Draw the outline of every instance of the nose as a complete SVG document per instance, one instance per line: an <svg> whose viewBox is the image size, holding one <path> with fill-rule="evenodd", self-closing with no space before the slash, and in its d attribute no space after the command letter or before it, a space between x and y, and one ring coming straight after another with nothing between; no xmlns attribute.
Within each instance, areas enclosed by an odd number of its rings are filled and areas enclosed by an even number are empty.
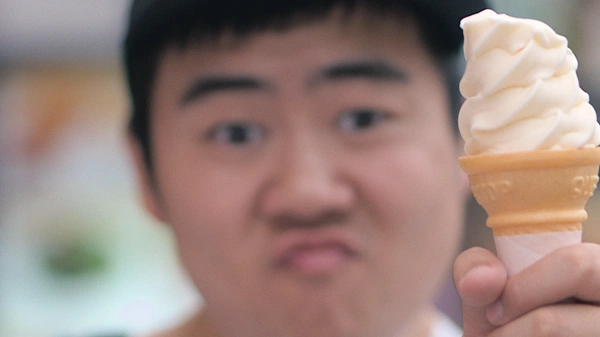
<svg viewBox="0 0 600 337"><path fill-rule="evenodd" d="M350 179L344 175L341 156L336 154L334 150L325 146L314 137L304 136L287 146L283 146L277 159L271 179L267 183L261 201L261 207L262 214L275 223L289 225L297 224L317 226L327 222L338 221L348 215L355 205L356 199L356 193Z"/></svg>

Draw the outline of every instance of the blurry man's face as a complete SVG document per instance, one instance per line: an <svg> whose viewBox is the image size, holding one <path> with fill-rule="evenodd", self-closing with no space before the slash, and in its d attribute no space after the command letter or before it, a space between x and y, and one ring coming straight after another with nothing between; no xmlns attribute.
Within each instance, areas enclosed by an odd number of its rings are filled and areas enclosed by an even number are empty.
<svg viewBox="0 0 600 337"><path fill-rule="evenodd" d="M380 19L370 21L358 15L343 23L335 17L323 22L278 33L261 33L240 41L224 38L219 47L210 46L167 49L159 69L152 103L152 135L157 215L172 226L179 245L181 257L207 302L205 314L226 332L247 336L395 336L432 297L454 254L459 238L464 180L456 164L457 146L449 121L449 109L442 77L424 48L412 19L399 23Z"/></svg>

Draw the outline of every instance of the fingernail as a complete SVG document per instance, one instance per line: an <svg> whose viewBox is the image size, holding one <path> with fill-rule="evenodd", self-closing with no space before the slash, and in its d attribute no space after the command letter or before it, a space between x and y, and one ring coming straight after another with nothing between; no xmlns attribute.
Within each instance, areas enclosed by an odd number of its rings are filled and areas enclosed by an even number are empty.
<svg viewBox="0 0 600 337"><path fill-rule="evenodd" d="M491 323L495 325L500 325L502 321L503 317L503 307L500 301L499 300L487 307L486 312L487 317L490 322Z"/></svg>

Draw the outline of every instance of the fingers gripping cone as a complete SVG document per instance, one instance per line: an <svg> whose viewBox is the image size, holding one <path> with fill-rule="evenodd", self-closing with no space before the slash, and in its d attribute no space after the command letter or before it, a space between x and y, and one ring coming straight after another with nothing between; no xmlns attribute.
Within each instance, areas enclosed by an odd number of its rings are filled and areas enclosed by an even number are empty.
<svg viewBox="0 0 600 337"><path fill-rule="evenodd" d="M470 155L459 158L462 169L468 174L472 191L477 201L488 214L487 225L492 228L498 255L507 267L509 276L517 273L550 252L560 247L581 242L582 222L587 219L585 205L595 189L599 180L598 173L600 162L600 147L557 150L541 150L528 152L493 154Z"/></svg>

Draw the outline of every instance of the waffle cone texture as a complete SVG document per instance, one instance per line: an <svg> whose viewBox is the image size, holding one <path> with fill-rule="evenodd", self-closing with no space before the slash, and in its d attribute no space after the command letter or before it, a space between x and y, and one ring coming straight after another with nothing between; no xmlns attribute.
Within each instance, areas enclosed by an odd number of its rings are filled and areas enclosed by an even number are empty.
<svg viewBox="0 0 600 337"><path fill-rule="evenodd" d="M468 175L472 192L479 204L484 208L488 215L486 224L493 229L494 236L499 236L570 231L581 231L583 221L587 219L585 205L597 186L599 178L598 173L600 162L600 147L574 149L544 150L512 153L469 155L459 158L460 166Z"/></svg>

